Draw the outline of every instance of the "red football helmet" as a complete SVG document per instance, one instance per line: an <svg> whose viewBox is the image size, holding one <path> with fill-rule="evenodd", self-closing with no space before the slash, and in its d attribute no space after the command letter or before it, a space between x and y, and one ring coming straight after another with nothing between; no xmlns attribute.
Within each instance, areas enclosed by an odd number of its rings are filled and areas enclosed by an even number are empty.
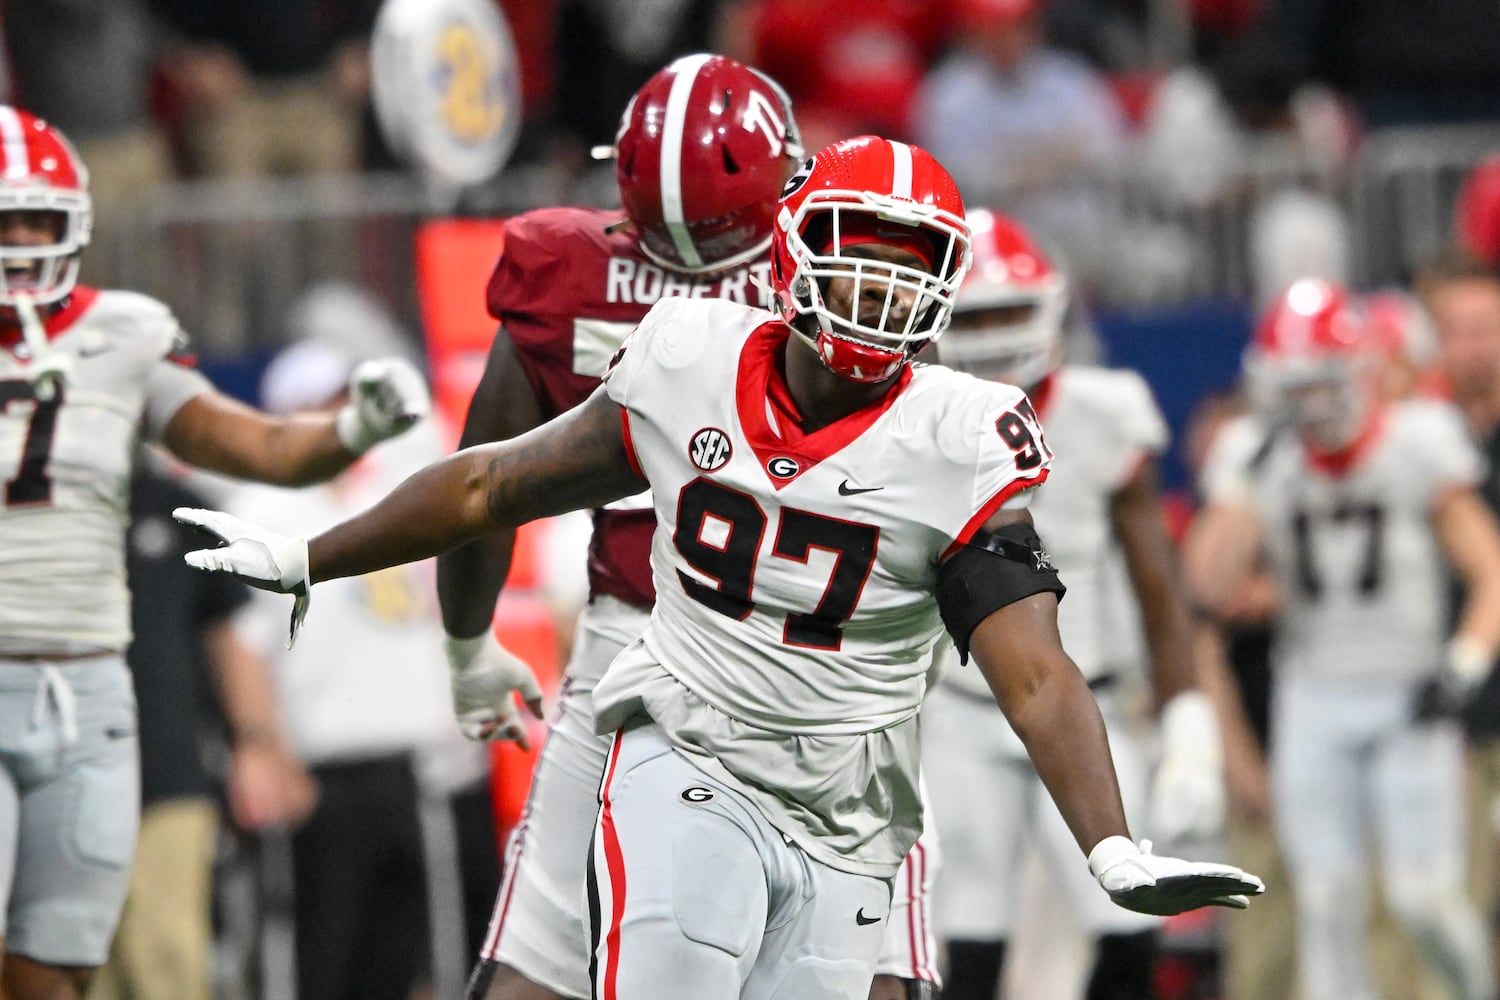
<svg viewBox="0 0 1500 1000"><path fill-rule="evenodd" d="M1455 207L1455 228L1460 244L1492 266L1500 265L1500 154L1492 154L1476 165L1464 180Z"/></svg>
<svg viewBox="0 0 1500 1000"><path fill-rule="evenodd" d="M841 376L858 382L880 382L892 376L923 345L938 338L948 325L955 294L971 264L970 236L959 191L951 176L929 153L915 146L868 135L836 142L805 162L788 184L777 210L772 245L772 281L783 318L813 344L825 366ZM910 250L926 262L926 269L844 254L843 250L861 243L876 243ZM852 278L855 289L849 314L836 314L826 303L826 281ZM862 287L884 290L884 303L873 322L861 317ZM904 317L892 314L898 290L915 295ZM805 316L814 319L817 333L798 325Z"/></svg>
<svg viewBox="0 0 1500 1000"><path fill-rule="evenodd" d="M723 271L763 256L769 244L775 201L792 168L805 155L786 94L772 79L729 58L701 53L679 58L658 72L639 89L624 112L614 146L595 149L595 156L614 156L622 206L640 231L642 249L649 258L674 271L696 274Z"/></svg>
<svg viewBox="0 0 1500 1000"><path fill-rule="evenodd" d="M1245 366L1253 398L1260 410L1276 423L1289 424L1318 448L1331 451L1346 447L1357 438L1375 402L1381 351L1366 316L1344 288L1322 279L1302 279L1292 284L1265 312L1246 355Z"/></svg>
<svg viewBox="0 0 1500 1000"><path fill-rule="evenodd" d="M1060 341L1067 300L1067 284L1018 223L997 212L982 209L969 212L967 219L972 231L974 263L955 302L950 332L942 347L941 362L955 369L1028 388L1035 386L1054 370L1061 359Z"/></svg>
<svg viewBox="0 0 1500 1000"><path fill-rule="evenodd" d="M54 303L68 296L76 283L81 253L90 240L92 217L87 170L70 143L58 130L27 112L0 105L0 212L53 212L59 217L59 234L55 243L36 246L0 246L0 305L14 305L16 292L28 293L36 304Z"/></svg>

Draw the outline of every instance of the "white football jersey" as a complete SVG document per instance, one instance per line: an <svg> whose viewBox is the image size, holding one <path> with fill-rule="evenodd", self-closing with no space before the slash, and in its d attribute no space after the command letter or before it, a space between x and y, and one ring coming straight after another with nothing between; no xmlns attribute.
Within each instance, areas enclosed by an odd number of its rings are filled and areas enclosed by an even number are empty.
<svg viewBox="0 0 1500 1000"><path fill-rule="evenodd" d="M181 329L165 305L135 293L78 288L66 308L47 322L51 346L68 358L72 369L58 394L41 401L26 376L29 353L22 341L0 351L0 531L0 651L69 653L96 649L123 650L130 640L129 604L124 565L129 483L140 439L155 440L183 402L212 387L198 372L175 360L186 348Z"/></svg>
<svg viewBox="0 0 1500 1000"><path fill-rule="evenodd" d="M1242 417L1223 428L1206 465L1203 485L1207 500L1253 510L1265 525L1268 550L1283 591L1276 661L1280 669L1328 677L1413 678L1431 671L1439 661L1446 628L1448 599L1445 564L1431 521L1435 499L1454 486L1474 486L1482 465L1454 408L1434 401L1408 401L1392 405L1351 466L1340 475L1315 463L1292 433L1270 439L1263 423Z"/></svg>
<svg viewBox="0 0 1500 1000"><path fill-rule="evenodd" d="M658 523L651 553L657 602L643 640L616 660L595 692L596 722L606 732L643 707L681 748L707 750L755 794L768 790L795 814L787 833L821 857L839 856L837 867L895 871L917 830L915 722L935 644L943 630L934 595L939 561L1011 498L1045 479L1050 458L1029 403L1019 390L935 367L915 366L902 376L903 385L870 407L806 436L786 417L789 402L775 360L789 330L765 311L724 301L672 299L657 304L631 336L606 377L607 393L624 407L631 448L652 489ZM655 704L647 694L654 664L701 702L701 711L684 711L681 697ZM756 751L746 729L772 736Z"/></svg>
<svg viewBox="0 0 1500 1000"><path fill-rule="evenodd" d="M1087 678L1094 678L1119 662L1120 627L1134 617L1121 612L1122 602L1135 600L1131 593L1122 591L1110 509L1113 496L1127 484L1145 458L1163 453L1169 441L1169 430L1144 379L1132 371L1069 365L1060 368L1031 398L1046 429L1047 443L1055 454L1047 484L1036 491L1030 509L1039 534L1068 592L1057 613L1062 644ZM973 664L944 671L943 680L971 694L988 699L993 695Z"/></svg>

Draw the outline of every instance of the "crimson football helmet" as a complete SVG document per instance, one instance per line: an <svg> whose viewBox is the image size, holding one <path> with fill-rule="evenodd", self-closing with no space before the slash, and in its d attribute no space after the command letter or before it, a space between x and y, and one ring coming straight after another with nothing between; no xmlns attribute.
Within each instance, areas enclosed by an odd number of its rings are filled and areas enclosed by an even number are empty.
<svg viewBox="0 0 1500 1000"><path fill-rule="evenodd" d="M924 344L937 339L948 325L955 294L971 264L970 235L959 190L950 175L929 153L915 146L868 135L839 141L806 161L790 181L777 209L772 244L772 282L783 319L812 344L826 368L847 379L873 383L892 377ZM843 252L868 242L908 249L924 261L924 267L885 262ZM827 303L827 281L851 278L854 289L848 314L837 314ZM895 309L898 291L914 296L904 315ZM870 289L884 299L872 316Z"/></svg>
<svg viewBox="0 0 1500 1000"><path fill-rule="evenodd" d="M982 209L969 212L967 219L972 231L974 265L964 282L954 306L950 330L942 345L941 362L955 369L1029 389L1042 381L1061 360L1060 344L1067 301L1067 283L1018 223L999 213Z"/></svg>
<svg viewBox="0 0 1500 1000"><path fill-rule="evenodd" d="M58 130L27 112L9 106L0 106L0 213L23 211L55 213L59 221L57 241L39 246L0 245L0 305L14 306L16 292L28 293L36 304L56 303L69 295L76 283L81 253L90 240L92 219L87 170L71 144Z"/></svg>
<svg viewBox="0 0 1500 1000"><path fill-rule="evenodd" d="M1272 303L1262 318L1246 353L1245 367L1251 393L1258 409L1276 424L1289 425L1312 444L1327 452L1345 448L1356 440L1376 401L1381 350L1364 311L1343 287L1321 279L1303 279L1294 283Z"/></svg>
<svg viewBox="0 0 1500 1000"><path fill-rule="evenodd" d="M701 274L723 271L764 256L770 240L775 201L790 172L804 154L787 95L772 79L728 57L700 54L679 58L651 77L632 98L623 115L614 145L594 150L596 156L615 158L617 181L623 207L640 232L642 251L655 262L680 273Z"/></svg>

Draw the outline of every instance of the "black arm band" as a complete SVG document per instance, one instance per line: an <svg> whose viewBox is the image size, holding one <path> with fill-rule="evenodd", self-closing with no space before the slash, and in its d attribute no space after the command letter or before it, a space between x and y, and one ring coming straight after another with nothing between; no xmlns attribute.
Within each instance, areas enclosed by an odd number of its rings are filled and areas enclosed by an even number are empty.
<svg viewBox="0 0 1500 1000"><path fill-rule="evenodd" d="M1060 601L1066 591L1032 524L1018 523L1005 526L994 532L981 531L939 568L936 595L941 616L960 653L961 662L967 663L970 637L975 627L993 612L1027 597L1046 592L1055 593Z"/></svg>
<svg viewBox="0 0 1500 1000"><path fill-rule="evenodd" d="M906 988L907 1000L939 1000L940 993L935 983L924 980L908 979L903 981Z"/></svg>

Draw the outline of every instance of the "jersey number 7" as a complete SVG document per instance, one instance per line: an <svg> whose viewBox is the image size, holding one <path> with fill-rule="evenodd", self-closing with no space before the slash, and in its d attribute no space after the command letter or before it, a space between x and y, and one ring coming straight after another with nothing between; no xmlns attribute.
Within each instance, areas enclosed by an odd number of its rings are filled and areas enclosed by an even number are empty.
<svg viewBox="0 0 1500 1000"><path fill-rule="evenodd" d="M28 421L24 443L15 474L5 485L5 505L10 506L50 503L51 499L51 479L46 472L56 427L58 411L64 399L65 389L61 385L48 400L37 400L33 384L24 380L0 380L0 415L7 414L13 404L30 401L34 404Z"/></svg>
<svg viewBox="0 0 1500 1000"><path fill-rule="evenodd" d="M678 578L686 593L697 602L734 620L744 620L754 608L752 593L757 558L768 523L767 515L753 496L699 477L680 493L673 543L681 555L695 569L718 582L711 587L679 571ZM843 625L853 614L875 561L879 528L790 508L782 509L772 552L775 556L806 563L813 548L834 553L835 564L818 606L810 613L791 613L786 616L782 641L790 645L827 650L840 649ZM722 548L703 541L703 530L710 517L729 526Z"/></svg>

